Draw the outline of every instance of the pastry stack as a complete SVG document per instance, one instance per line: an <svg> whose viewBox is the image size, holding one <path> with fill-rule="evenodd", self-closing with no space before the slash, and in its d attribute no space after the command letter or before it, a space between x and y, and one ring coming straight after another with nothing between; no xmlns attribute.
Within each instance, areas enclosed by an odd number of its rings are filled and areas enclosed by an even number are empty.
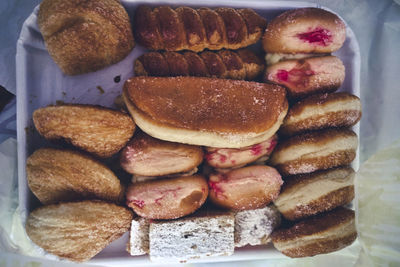
<svg viewBox="0 0 400 267"><path fill-rule="evenodd" d="M272 154L270 163L277 168L284 177L285 182L280 194L274 203L285 219L289 220L288 227L275 231L272 237L274 246L284 254L291 257L303 257L335 251L352 243L356 239L355 218L354 211L341 206L349 204L354 199L354 170L349 166L356 156L358 141L357 135L350 128L361 119L361 104L359 98L347 93L334 93L343 83L345 76L344 66L339 59L329 54L339 49L345 40L345 25L336 15L324 10L313 8L288 11L275 18L267 27L263 40L263 46L267 54L267 60L282 60L267 67L265 77L267 81L283 85L287 88L291 103L288 113L279 131L281 140Z"/></svg>

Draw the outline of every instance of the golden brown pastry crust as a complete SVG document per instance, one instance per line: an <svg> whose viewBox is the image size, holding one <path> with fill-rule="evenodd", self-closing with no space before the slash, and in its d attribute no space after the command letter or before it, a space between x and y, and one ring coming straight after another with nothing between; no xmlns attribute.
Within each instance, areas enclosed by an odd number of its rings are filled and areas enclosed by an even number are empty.
<svg viewBox="0 0 400 267"><path fill-rule="evenodd" d="M124 8L119 1L111 0L91 0L82 2L78 0L45 0L41 3L38 15L38 25L46 44L49 53L65 74L70 75L75 75L95 71L120 61L128 55L135 45L128 15Z"/></svg>
<svg viewBox="0 0 400 267"><path fill-rule="evenodd" d="M248 49L242 49L237 51L229 50L222 50L215 52L206 51L199 54L188 51L183 54L175 52L149 52L142 55L135 60L134 66L135 76L188 76L209 77L235 79L242 80L252 80L259 76L264 69L264 65L261 59L256 56L255 53Z"/></svg>
<svg viewBox="0 0 400 267"><path fill-rule="evenodd" d="M290 257L303 257L332 252L343 248L351 244L356 239L357 235L355 224L355 212L344 207L340 207L335 210L308 218L296 223L291 227L287 229L277 229L271 236L274 246L284 254Z"/></svg>
<svg viewBox="0 0 400 267"><path fill-rule="evenodd" d="M38 208L29 214L26 224L26 230L30 239L45 250L50 253L69 260L79 262L87 261L98 253L110 243L120 237L129 229L133 214L127 208L100 201L84 201L80 202L71 202L45 206Z"/></svg>
<svg viewBox="0 0 400 267"><path fill-rule="evenodd" d="M361 103L358 97L345 92L338 92L340 93L324 94L319 94L311 96L299 101L290 108L286 117L280 129L280 132L286 135L292 135L307 131L336 127L350 127L356 124L361 118ZM313 108L315 112L310 112Z"/></svg>
<svg viewBox="0 0 400 267"><path fill-rule="evenodd" d="M308 174L302 174L285 178L285 182L278 197L274 202L278 209L285 218L291 220L298 220L322 212L331 210L339 206L345 205L351 202L354 197L354 186L353 182L354 174L354 170L349 167L339 167L339 168L316 172ZM310 198L311 193L314 197ZM312 187L313 191L310 191Z"/></svg>
<svg viewBox="0 0 400 267"><path fill-rule="evenodd" d="M121 152L121 167L130 173L141 176L160 176L169 175L177 173L184 173L195 169L203 160L203 151L201 147L164 141L154 138L140 131L133 138Z"/></svg>
<svg viewBox="0 0 400 267"><path fill-rule="evenodd" d="M42 148L35 151L27 160L26 172L29 187L42 204L51 204L63 201L70 201L86 199L100 199L115 202L119 202L123 200L124 194L124 189L119 180L110 169L103 164L80 152L68 150L61 150L49 148Z"/></svg>
<svg viewBox="0 0 400 267"><path fill-rule="evenodd" d="M140 111L160 123L180 128L226 133L234 133L263 132L273 125L281 113L287 109L287 101L285 97L285 90L280 86L251 82L207 78L187 77L134 77L125 82L125 88L130 100Z"/></svg>
<svg viewBox="0 0 400 267"><path fill-rule="evenodd" d="M357 136L353 131L346 129L328 129L320 131L302 134L290 138L279 143L275 149L271 156L270 163L277 168L283 176L305 173L310 173L316 171L350 164L354 159L356 155L357 142ZM296 156L290 155L297 153Z"/></svg>
<svg viewBox="0 0 400 267"><path fill-rule="evenodd" d="M272 20L266 29L262 40L264 51L271 53L330 53L340 49L346 38L346 30L344 22L336 15L328 11L318 8L301 8L287 11Z"/></svg>
<svg viewBox="0 0 400 267"><path fill-rule="evenodd" d="M129 115L118 111L98 106L88 105L71 104L71 105L50 106L35 110L33 114L33 119L35 126L39 133L47 139L53 140L62 139L71 144L79 148L89 152L99 157L109 157L118 152L126 144L133 134L136 126Z"/></svg>
<svg viewBox="0 0 400 267"><path fill-rule="evenodd" d="M179 7L174 10L170 7L166 6L156 7L152 10L149 6L139 6L136 11L135 16L135 36L139 43L149 49L173 51L188 50L199 52L207 48L213 50L219 50L223 48L232 49L236 49L248 46L259 40L266 26L266 20L250 9L217 8L213 10L206 8L193 9L188 7Z"/></svg>

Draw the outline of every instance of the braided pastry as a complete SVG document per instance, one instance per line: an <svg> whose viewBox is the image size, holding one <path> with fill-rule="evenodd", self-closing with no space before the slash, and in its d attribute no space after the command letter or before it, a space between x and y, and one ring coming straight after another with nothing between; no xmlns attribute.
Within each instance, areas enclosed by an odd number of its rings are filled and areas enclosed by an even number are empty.
<svg viewBox="0 0 400 267"><path fill-rule="evenodd" d="M136 59L134 66L135 76L190 76L209 77L224 78L242 80L252 80L261 74L264 68L263 61L259 58L251 51L247 49L236 50L238 51L222 50L217 52L205 51L199 54L188 51L183 53L173 52L152 52L146 53Z"/></svg>
<svg viewBox="0 0 400 267"><path fill-rule="evenodd" d="M223 48L232 49L236 49L248 46L257 42L260 38L266 27L266 20L251 9L218 8L214 10L207 8L194 9L187 7L179 7L174 10L170 7L166 6L160 6L153 9L147 6L139 6L136 11L134 20L136 37L139 43L145 47L152 50L162 50L173 51L188 50L199 52L207 48L211 50L219 50Z"/></svg>

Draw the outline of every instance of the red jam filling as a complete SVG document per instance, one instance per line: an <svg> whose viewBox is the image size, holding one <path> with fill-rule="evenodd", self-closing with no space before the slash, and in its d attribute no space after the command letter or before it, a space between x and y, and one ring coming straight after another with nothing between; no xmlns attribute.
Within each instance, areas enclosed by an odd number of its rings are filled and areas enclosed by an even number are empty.
<svg viewBox="0 0 400 267"><path fill-rule="evenodd" d="M251 154L256 156L261 154L262 152L262 148L261 144L256 144L257 145L253 145L251 148Z"/></svg>
<svg viewBox="0 0 400 267"><path fill-rule="evenodd" d="M142 208L146 205L145 204L143 200L137 200L135 199L128 202L135 204L133 205L135 205L140 208Z"/></svg>
<svg viewBox="0 0 400 267"><path fill-rule="evenodd" d="M297 34L298 38L309 43L316 44L321 46L325 46L329 45L332 41L332 34L329 30L321 28L316 28L315 30L307 32Z"/></svg>
<svg viewBox="0 0 400 267"><path fill-rule="evenodd" d="M227 159L227 156L223 155L220 155L220 161L221 163L225 163Z"/></svg>
<svg viewBox="0 0 400 267"><path fill-rule="evenodd" d="M275 139L271 141L270 144L270 145L267 150L268 150L269 153L271 153L277 144L277 140Z"/></svg>
<svg viewBox="0 0 400 267"><path fill-rule="evenodd" d="M277 75L276 73L278 79L282 81L288 81L289 75L288 71L281 69L279 71L278 69Z"/></svg>
<svg viewBox="0 0 400 267"><path fill-rule="evenodd" d="M204 156L207 162L208 160L208 162L212 160L213 160L213 153L206 153Z"/></svg>
<svg viewBox="0 0 400 267"><path fill-rule="evenodd" d="M289 71L283 69L279 69L276 74L276 78L280 81L292 86L297 87L306 87L309 81L310 76L315 75L315 71L311 70L309 64L303 63L305 64L300 64Z"/></svg>
<svg viewBox="0 0 400 267"><path fill-rule="evenodd" d="M219 182L217 182L209 180L208 182L209 188L212 192L213 191L217 198L224 198L225 196L223 194L224 192L221 187Z"/></svg>

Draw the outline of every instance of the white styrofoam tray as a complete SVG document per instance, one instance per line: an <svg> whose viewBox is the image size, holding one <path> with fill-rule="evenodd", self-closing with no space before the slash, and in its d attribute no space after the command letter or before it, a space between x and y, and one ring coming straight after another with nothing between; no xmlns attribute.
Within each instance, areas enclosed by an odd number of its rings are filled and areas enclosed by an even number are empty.
<svg viewBox="0 0 400 267"><path fill-rule="evenodd" d="M29 212L39 204L27 186L25 166L27 157L38 148L51 145L40 137L34 129L32 118L32 114L35 109L62 101L66 103L74 103L97 104L105 106L113 106L114 98L121 93L124 81L133 76L133 61L146 50L138 45L134 49L123 61L99 71L87 74L75 76L65 76L51 58L46 49L36 22L38 6L33 12L24 23L17 45L16 65L17 69L17 123L19 200L22 219L24 223ZM176 6L184 5L194 7L206 6L211 7L218 7L227 6L237 8L251 8L264 17L269 21L274 17L289 9L305 7L321 7L313 3L280 1L216 0L203 0L199 5L196 0L176 1L171 0L161 1L147 1L121 0L132 20L136 7L140 4L148 4L155 5L166 4ZM346 78L339 91L344 91L360 96L360 55L358 43L352 30L347 26L347 38L342 48L334 54L342 60L346 68ZM130 235L127 233L112 243L89 262L93 264L113 265L118 266L136 264L151 264L147 256L131 257L125 249ZM284 257L281 253L277 252L271 244L266 246L248 247L235 250L234 255L208 258L193 261L195 262L224 261L276 258ZM353 163L353 169L358 170L359 159L357 152L357 157ZM113 81L115 76L120 76L120 82ZM359 129L358 124L353 129L358 135ZM260 49L259 43L256 48Z"/></svg>

